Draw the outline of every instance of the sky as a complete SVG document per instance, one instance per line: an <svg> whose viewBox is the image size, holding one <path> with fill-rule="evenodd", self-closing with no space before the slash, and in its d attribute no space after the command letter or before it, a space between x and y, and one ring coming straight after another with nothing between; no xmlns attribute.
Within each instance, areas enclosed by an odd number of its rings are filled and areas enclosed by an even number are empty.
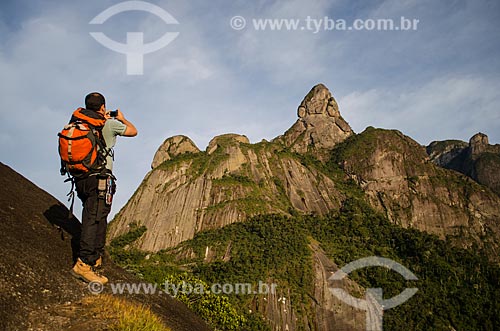
<svg viewBox="0 0 500 331"><path fill-rule="evenodd" d="M217 0L211 1L151 0L146 4L169 14L167 22L156 11L137 10L138 2L127 3L136 9L117 13L101 24L88 24L101 12L124 1L98 0L83 1L27 0L2 0L0 8L0 161L8 165L65 203L69 186L59 174L59 157L57 151L57 134L67 122L73 110L84 105L84 96L96 90L106 95L108 109L119 108L140 132L136 138L119 138L115 151L115 170L118 188L112 211L113 215L126 203L149 170L154 153L166 138L179 134L188 135L203 151L214 136L226 133L244 134L253 142L272 139L286 131L297 119L296 110L304 96L317 83L324 83L336 98L342 115L358 134L368 126L400 130L424 146L435 140L458 139L466 141L477 132L487 133L491 143L500 143L500 2L496 0L372 0L311 0L269 1ZM145 44L155 42L167 33L178 33L176 38L163 47L142 57L142 75L132 74L127 70L127 56L105 46L91 36L90 32L100 32L119 43L127 43L127 32L142 32ZM372 21L391 18L398 25L402 18L418 21L415 30L342 29L342 21L351 27L355 20ZM264 20L298 20L298 28L263 29L256 25ZM240 16L247 22L242 28Z"/></svg>

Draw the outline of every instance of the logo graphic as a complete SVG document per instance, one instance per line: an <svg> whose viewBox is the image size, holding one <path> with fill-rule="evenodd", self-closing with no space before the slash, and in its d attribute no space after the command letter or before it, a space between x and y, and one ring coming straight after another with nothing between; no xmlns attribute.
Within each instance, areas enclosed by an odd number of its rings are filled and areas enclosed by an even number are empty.
<svg viewBox="0 0 500 331"><path fill-rule="evenodd" d="M345 303L353 307L366 311L366 331L379 331L383 330L382 324L383 320L383 311L389 309L393 308L409 300L418 290L418 288L407 288L399 294L389 299L383 300L383 288L367 288L366 295L364 300L353 297L342 288L329 288L332 294ZM348 264L333 274L329 279L331 281L339 281L343 279L351 272L361 268L374 266L383 267L396 271L400 274L407 280L418 280L418 278L409 270L400 264L390 259L374 256L370 257L359 259Z"/></svg>
<svg viewBox="0 0 500 331"><path fill-rule="evenodd" d="M155 41L145 44L143 32L127 32L127 39L126 43L120 43L111 39L101 32L90 32L90 35L102 45L118 53L126 54L127 64L127 75L143 75L143 59L145 54L154 52L166 46L178 36L180 32L167 32L161 37ZM110 7L103 11L91 20L88 24L102 24L112 17L120 13L130 11L145 11L160 17L166 24L179 24L179 22L170 14L162 8L156 5L142 1L125 1Z"/></svg>

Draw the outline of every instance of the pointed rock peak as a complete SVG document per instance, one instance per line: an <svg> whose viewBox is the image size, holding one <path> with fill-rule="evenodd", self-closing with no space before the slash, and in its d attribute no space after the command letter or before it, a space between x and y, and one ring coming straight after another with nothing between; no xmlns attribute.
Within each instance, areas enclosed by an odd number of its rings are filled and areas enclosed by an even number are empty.
<svg viewBox="0 0 500 331"><path fill-rule="evenodd" d="M208 154L211 154L220 147L227 147L233 145L238 145L239 143L243 143L248 144L250 143L249 139L244 135L234 134L225 134L215 137L210 141L206 150Z"/></svg>
<svg viewBox="0 0 500 331"><path fill-rule="evenodd" d="M166 139L156 152L151 165L152 169L156 168L158 166L164 162L169 160L173 158L178 155L185 153L196 153L201 152L195 144L189 137L181 135L177 135Z"/></svg>
<svg viewBox="0 0 500 331"><path fill-rule="evenodd" d="M469 141L470 152L473 158L484 152L488 151L489 149L489 140L487 135L480 132L471 137Z"/></svg>
<svg viewBox="0 0 500 331"><path fill-rule="evenodd" d="M487 135L483 133L480 132L471 137L469 143L471 146L475 144L488 145L489 145L489 140Z"/></svg>
<svg viewBox="0 0 500 331"><path fill-rule="evenodd" d="M322 84L318 84L312 88L299 105L297 112L299 119L283 136L276 138L296 152L303 153L311 152L316 155L319 159L323 159L334 146L354 133L348 123L344 120L340 114L338 104L326 86Z"/></svg>
<svg viewBox="0 0 500 331"><path fill-rule="evenodd" d="M337 117L340 115L338 105L336 101L333 97L331 93L326 86L322 84L317 84L319 85L314 86L311 90L305 97L299 106L297 113L299 118L303 118L309 115L325 115L331 117Z"/></svg>

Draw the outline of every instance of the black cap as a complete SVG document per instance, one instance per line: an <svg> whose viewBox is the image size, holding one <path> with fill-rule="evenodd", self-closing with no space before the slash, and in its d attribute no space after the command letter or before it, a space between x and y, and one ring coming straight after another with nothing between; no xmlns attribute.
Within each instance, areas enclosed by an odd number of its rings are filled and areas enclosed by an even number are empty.
<svg viewBox="0 0 500 331"><path fill-rule="evenodd" d="M96 92L91 92L93 93L88 94L85 99L85 108L90 110L99 111L102 105L105 105L105 100L104 96L100 93Z"/></svg>

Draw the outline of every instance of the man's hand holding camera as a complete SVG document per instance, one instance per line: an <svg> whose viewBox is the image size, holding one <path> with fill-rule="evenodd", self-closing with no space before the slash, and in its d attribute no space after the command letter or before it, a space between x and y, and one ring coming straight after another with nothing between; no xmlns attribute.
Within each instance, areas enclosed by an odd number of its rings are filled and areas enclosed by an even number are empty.
<svg viewBox="0 0 500 331"><path fill-rule="evenodd" d="M120 109L116 109L118 110L108 112L107 111L106 116L109 120L109 118L114 118L119 121L126 125L127 127L123 135L124 136L132 137L137 135L137 130L133 124L126 119Z"/></svg>

